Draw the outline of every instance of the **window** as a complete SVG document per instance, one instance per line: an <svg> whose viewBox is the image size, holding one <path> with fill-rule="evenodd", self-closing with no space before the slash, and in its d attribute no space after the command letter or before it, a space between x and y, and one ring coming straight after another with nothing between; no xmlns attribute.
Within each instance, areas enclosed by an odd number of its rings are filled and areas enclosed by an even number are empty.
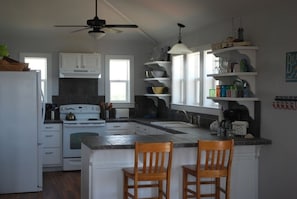
<svg viewBox="0 0 297 199"><path fill-rule="evenodd" d="M132 107L134 104L134 89L133 85L134 75L134 60L132 56L108 55L106 57L106 77L105 75L106 81L105 96L107 102L111 102L116 107Z"/></svg>
<svg viewBox="0 0 297 199"><path fill-rule="evenodd" d="M209 96L209 89L214 88L217 83L212 77L207 77L207 74L215 73L214 72L217 60L218 59L211 52L209 46L198 49L192 53L185 55L177 55L172 57L172 68L173 72L172 83L172 88L174 88L172 91L172 107L178 109L178 105L183 105L183 109L186 106L192 110L196 108L217 108L219 105L206 97Z"/></svg>
<svg viewBox="0 0 297 199"><path fill-rule="evenodd" d="M21 53L20 56L20 60L22 60L24 62L29 64L29 68L32 70L36 70L41 72L41 87L45 102L51 102L51 99L47 99L51 97L51 96L48 91L48 68L50 67L51 61L51 56L50 54L30 53Z"/></svg>

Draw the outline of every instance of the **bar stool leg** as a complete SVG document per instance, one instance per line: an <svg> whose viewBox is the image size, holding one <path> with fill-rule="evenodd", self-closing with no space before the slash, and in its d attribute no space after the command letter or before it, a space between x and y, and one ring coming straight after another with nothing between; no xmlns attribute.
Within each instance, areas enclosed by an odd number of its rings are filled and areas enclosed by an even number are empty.
<svg viewBox="0 0 297 199"><path fill-rule="evenodd" d="M128 192L127 194L128 190L128 178L125 174L123 180L124 187L123 194L123 199L128 199Z"/></svg>

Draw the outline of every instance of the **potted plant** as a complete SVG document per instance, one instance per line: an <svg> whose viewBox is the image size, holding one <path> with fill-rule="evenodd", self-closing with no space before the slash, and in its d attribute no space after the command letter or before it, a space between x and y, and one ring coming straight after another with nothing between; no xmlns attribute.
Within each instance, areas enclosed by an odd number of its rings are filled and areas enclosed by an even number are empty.
<svg viewBox="0 0 297 199"><path fill-rule="evenodd" d="M6 45L0 44L0 59L1 59L6 56L7 57L9 55L8 50Z"/></svg>

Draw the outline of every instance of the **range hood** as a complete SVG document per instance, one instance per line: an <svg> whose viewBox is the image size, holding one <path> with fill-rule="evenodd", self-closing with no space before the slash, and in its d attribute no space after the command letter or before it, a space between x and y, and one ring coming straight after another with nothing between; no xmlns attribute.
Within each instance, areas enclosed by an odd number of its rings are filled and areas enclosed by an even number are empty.
<svg viewBox="0 0 297 199"><path fill-rule="evenodd" d="M97 53L60 53L59 56L59 77L62 78L101 78L101 55Z"/></svg>
<svg viewBox="0 0 297 199"><path fill-rule="evenodd" d="M71 70L60 70L60 72L59 77L62 78L101 78L101 74L100 71L96 71L88 69L75 69Z"/></svg>

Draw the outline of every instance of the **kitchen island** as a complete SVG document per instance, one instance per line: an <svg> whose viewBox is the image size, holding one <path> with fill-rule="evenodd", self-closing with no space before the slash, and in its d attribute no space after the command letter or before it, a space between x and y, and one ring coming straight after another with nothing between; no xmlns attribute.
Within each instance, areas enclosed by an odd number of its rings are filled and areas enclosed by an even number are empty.
<svg viewBox="0 0 297 199"><path fill-rule="evenodd" d="M134 161L134 145L135 141L148 142L154 142L173 141L174 145L172 170L171 175L171 199L182 199L182 170L181 165L186 164L196 164L197 140L212 140L229 139L227 138L210 135L209 130L197 129L191 129L196 132L188 133L179 133L163 135L116 135L92 137L85 138L82 142L82 159L81 182L81 198L88 199L117 199L122 198L122 184L123 180L122 167L133 167ZM248 139L240 138L235 138L235 145L231 179L231 198L250 199L258 199L258 162L260 155L260 148L267 144L271 144L270 140L259 138ZM140 194L147 194L147 192L140 191Z"/></svg>

